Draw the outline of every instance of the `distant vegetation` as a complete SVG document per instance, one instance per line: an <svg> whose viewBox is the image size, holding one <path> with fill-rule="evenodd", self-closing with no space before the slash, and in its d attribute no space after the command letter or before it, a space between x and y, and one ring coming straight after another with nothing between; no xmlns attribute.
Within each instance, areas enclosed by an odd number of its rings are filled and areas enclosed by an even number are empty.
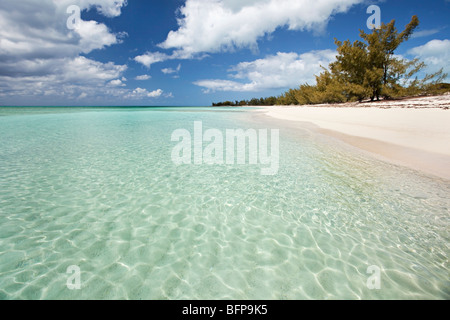
<svg viewBox="0 0 450 320"><path fill-rule="evenodd" d="M213 103L213 106L296 105L353 102L367 100L391 99L412 96L436 94L442 94L450 91L450 84L441 83L447 76L442 69L434 74L427 75L421 80L415 75L427 66L417 59L410 60L402 59L395 55L395 51L401 44L409 39L419 24L418 16L413 16L410 23L406 26L404 31L398 32L393 19L389 24L382 24L381 29L375 29L369 34L361 30L360 35L361 39L352 43L348 40L343 42L334 39L337 46L337 59L326 68L322 67L324 71L316 77L316 85L303 84L297 89L291 89L278 97L273 97L231 102Z"/></svg>
<svg viewBox="0 0 450 320"><path fill-rule="evenodd" d="M224 106L269 106L276 105L278 101L278 97L270 97L268 98L259 98L261 99L254 98L250 100L233 101L235 102L229 101L221 102L211 104L214 106L219 106L217 107Z"/></svg>

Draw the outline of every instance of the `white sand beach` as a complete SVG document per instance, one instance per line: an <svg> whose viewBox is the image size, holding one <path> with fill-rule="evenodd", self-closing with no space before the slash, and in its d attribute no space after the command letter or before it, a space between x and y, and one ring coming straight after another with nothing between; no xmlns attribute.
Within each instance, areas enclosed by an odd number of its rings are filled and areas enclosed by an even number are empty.
<svg viewBox="0 0 450 320"><path fill-rule="evenodd" d="M306 122L314 124L323 133L331 135L359 148L363 149L392 162L438 176L445 179L450 179L450 95L416 98L397 101L384 101L373 103L361 103L309 106L276 106L264 108L266 115L278 119L300 122Z"/></svg>

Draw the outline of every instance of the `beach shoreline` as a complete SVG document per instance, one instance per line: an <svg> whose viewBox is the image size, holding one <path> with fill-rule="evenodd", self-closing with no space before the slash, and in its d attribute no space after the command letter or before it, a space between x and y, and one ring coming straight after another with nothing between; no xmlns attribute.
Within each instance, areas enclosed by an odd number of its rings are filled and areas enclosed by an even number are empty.
<svg viewBox="0 0 450 320"><path fill-rule="evenodd" d="M260 107L257 111L269 118L286 121L299 127L307 127L321 134L327 135L359 149L363 150L380 159L444 179L450 181L450 109L450 95L416 98L391 101L383 101L375 103L347 104L310 106L278 106Z"/></svg>

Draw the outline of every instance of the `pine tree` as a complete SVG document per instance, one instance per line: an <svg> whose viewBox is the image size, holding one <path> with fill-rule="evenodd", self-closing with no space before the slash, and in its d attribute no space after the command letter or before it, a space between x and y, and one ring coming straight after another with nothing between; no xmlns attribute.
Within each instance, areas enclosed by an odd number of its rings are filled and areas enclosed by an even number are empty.
<svg viewBox="0 0 450 320"><path fill-rule="evenodd" d="M414 15L403 31L399 32L395 26L395 19L387 24L382 24L379 29L374 29L371 34L360 30L361 39L353 42L335 40L337 51L336 61L330 64L328 68L316 77L316 85L303 84L297 89L291 89L277 98L269 99L254 99L245 102L249 105L267 105L276 104L281 105L306 104L337 103L351 101L362 101L369 98L373 101L382 97L387 98L432 93L441 93L449 89L440 83L448 76L443 73L443 69L420 80L413 76L423 69L426 65L417 59L409 60L396 56L395 52L401 44L409 39L419 24L419 19Z"/></svg>
<svg viewBox="0 0 450 320"><path fill-rule="evenodd" d="M392 20L390 23L381 25L380 29L374 29L371 34L365 33L362 29L360 32L360 37L367 42L367 54L368 84L372 92L370 98L379 100L380 96L389 97L389 93L396 90L399 78L407 74L407 68L417 63L417 61L410 63L404 60L400 59L394 57L394 53L401 44L409 39L419 24L419 20L417 16L413 16L410 22L400 34L395 26L395 20ZM416 72L420 70L420 68L416 68Z"/></svg>

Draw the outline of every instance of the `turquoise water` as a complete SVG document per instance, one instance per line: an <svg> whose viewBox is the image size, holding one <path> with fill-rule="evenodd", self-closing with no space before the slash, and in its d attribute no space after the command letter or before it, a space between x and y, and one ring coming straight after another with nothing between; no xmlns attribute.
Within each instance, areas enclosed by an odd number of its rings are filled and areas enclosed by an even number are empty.
<svg viewBox="0 0 450 320"><path fill-rule="evenodd" d="M245 109L163 108L141 109L113 108L0 108L0 299L450 299L449 267L450 183L380 161L304 129L284 129L276 123L268 123ZM193 122L202 120L205 128L229 129L238 128L280 128L280 169L276 176L261 176L259 165L174 165L171 160L171 132L180 128L192 130ZM73 264L81 269L80 290L68 290L66 269ZM367 282L371 275L367 271L371 265L380 269L380 289L369 289Z"/></svg>

